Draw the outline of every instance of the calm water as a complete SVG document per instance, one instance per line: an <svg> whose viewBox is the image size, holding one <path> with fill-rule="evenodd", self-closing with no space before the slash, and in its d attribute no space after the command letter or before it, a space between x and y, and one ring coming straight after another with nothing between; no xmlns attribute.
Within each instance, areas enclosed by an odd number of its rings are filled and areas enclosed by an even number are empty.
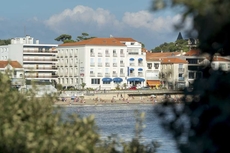
<svg viewBox="0 0 230 153"><path fill-rule="evenodd" d="M179 152L176 148L175 144L170 134L165 131L160 125L160 121L154 113L153 115L153 106L146 104L139 104L133 105L114 105L92 106L72 106L64 108L65 110L64 118L69 114L76 113L83 117L85 117L94 114L96 123L99 128L99 132L102 139L112 134L116 134L122 139L127 141L131 140L134 135L135 121L135 115L134 111L137 110L140 112L145 112L145 118L144 123L145 127L143 133L142 131L143 142L146 143L150 142L156 139L161 145L157 152L160 153L177 153Z"/></svg>

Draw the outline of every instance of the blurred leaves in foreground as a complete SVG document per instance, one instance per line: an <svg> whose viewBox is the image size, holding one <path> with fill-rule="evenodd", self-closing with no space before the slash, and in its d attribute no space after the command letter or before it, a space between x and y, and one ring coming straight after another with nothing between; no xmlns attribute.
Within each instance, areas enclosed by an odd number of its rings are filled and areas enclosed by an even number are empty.
<svg viewBox="0 0 230 153"><path fill-rule="evenodd" d="M155 111L162 119L163 126L170 131L173 135L180 151L184 153L225 153L230 152L229 144L230 138L230 73L219 70L213 70L210 65L203 70L203 78L195 80L193 84L194 88L192 91L185 90L184 95L183 103L179 105L166 102L158 106ZM152 10L159 10L171 7L182 8L181 11L182 18L181 23L176 26L182 28L186 18L190 18L192 21L192 26L186 34L195 37L199 40L199 49L204 53L208 53L212 57L216 54L223 56L230 56L230 0L194 0L190 1L186 0L153 0ZM213 62L211 57L210 62Z"/></svg>
<svg viewBox="0 0 230 153"><path fill-rule="evenodd" d="M131 142L125 142L112 135L112 136L105 140L101 140L94 122L93 116L81 118L76 114L70 115L67 120L63 121L62 116L62 109L59 107L53 107L56 98L48 95L39 98L34 95L33 90L25 95L16 90L12 90L9 77L0 73L0 148L0 152L7 153L35 153L48 152L53 153L64 152L68 153L72 152L83 153L124 153L155 153L158 146L156 142L150 145L140 143L140 135L143 129L142 122L144 117L145 116L137 113L136 117L137 121L135 136ZM120 147L116 146L120 145Z"/></svg>

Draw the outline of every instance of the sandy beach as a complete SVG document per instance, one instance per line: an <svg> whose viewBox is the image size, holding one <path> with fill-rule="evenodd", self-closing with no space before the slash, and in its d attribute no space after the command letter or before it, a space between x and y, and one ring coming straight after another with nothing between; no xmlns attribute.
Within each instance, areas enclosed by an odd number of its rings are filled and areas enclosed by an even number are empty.
<svg viewBox="0 0 230 153"><path fill-rule="evenodd" d="M117 104L153 104L158 103L164 101L164 97L162 96L158 96L154 98L151 98L151 96L132 97L130 97L126 94L121 95L123 96L116 94L100 94L98 95L88 96L84 96L84 98L75 98L74 100L69 97L66 97L64 101L61 99L57 100L54 105L64 106L67 105L94 105Z"/></svg>

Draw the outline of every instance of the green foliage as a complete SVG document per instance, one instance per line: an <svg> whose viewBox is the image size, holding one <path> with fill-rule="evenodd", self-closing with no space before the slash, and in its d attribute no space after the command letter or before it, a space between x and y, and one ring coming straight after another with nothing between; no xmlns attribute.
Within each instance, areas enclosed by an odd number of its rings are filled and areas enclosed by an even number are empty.
<svg viewBox="0 0 230 153"><path fill-rule="evenodd" d="M63 88L62 84L57 84L56 87L58 91L59 89L59 91L63 89Z"/></svg>
<svg viewBox="0 0 230 153"><path fill-rule="evenodd" d="M229 95L230 85L230 73L219 70L213 70L209 64L207 67L202 70L203 74L203 78L196 79L193 85L193 89L186 89L184 93L183 102L180 106L167 102L167 101L158 107L155 110L162 119L164 127L172 133L174 137L178 147L182 153L209 153L230 152L229 145L230 131L229 133L230 125L230 99ZM178 25L184 25L184 21L187 17L192 18L193 26L190 30L187 35L192 35L197 33L197 35L199 42L199 49L204 53L209 53L211 56L217 53L223 56L230 55L230 13L229 9L230 5L230 0L224 0L220 1L214 0L195 0L191 1L185 0L172 0L169 2L162 0L153 0L153 9L156 10L164 8L169 6L174 7L183 7L183 21ZM182 26L177 26L175 27L179 28ZM210 64L212 61L212 57L211 59Z"/></svg>
<svg viewBox="0 0 230 153"><path fill-rule="evenodd" d="M123 83L123 88L126 89L127 88L127 84L125 83Z"/></svg>
<svg viewBox="0 0 230 153"><path fill-rule="evenodd" d="M11 44L11 40L9 39L7 39L3 40L5 39L1 40L0 38L0 47L2 45L6 45Z"/></svg>
<svg viewBox="0 0 230 153"><path fill-rule="evenodd" d="M71 40L72 36L71 35L63 34L58 37L54 39L57 41L62 41L64 43L69 42L73 42L75 41Z"/></svg>
<svg viewBox="0 0 230 153"><path fill-rule="evenodd" d="M34 92L28 95L24 95L15 90L11 90L10 85L10 81L9 77L4 75L0 74L0 97L1 101L0 106L0 151L5 153L9 152L92 152L97 141L99 137L96 131L96 128L94 124L94 120L92 116L87 118L81 119L76 115L73 115L68 118L72 121L70 122L63 122L60 113L60 109L52 106L54 102L54 97L47 96L40 98L36 98Z"/></svg>
<svg viewBox="0 0 230 153"><path fill-rule="evenodd" d="M84 89L86 85L86 83L82 82L81 85L82 89Z"/></svg>
<svg viewBox="0 0 230 153"><path fill-rule="evenodd" d="M116 88L116 90L120 90L120 84L117 83L115 90Z"/></svg>
<svg viewBox="0 0 230 153"><path fill-rule="evenodd" d="M94 37L90 37L88 33L82 33L82 35L81 36L77 36L77 39L75 40L80 41L85 40L93 38L96 38Z"/></svg>
<svg viewBox="0 0 230 153"><path fill-rule="evenodd" d="M170 52L181 51L181 50L185 52L189 51L188 42L187 40L178 40L174 42L166 43L166 42L158 46L151 50L153 52L162 52L160 51L166 52Z"/></svg>

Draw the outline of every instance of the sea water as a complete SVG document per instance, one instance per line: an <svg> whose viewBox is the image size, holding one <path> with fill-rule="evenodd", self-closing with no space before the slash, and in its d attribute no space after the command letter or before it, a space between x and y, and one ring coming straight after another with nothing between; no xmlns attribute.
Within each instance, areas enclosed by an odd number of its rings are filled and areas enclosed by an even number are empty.
<svg viewBox="0 0 230 153"><path fill-rule="evenodd" d="M142 138L141 141L146 144L155 141L159 142L160 146L157 150L158 153L177 153L179 152L176 147L175 142L172 137L171 134L164 130L164 129L160 124L160 119L153 112L153 105L149 104L124 104L114 105L110 105L100 105L72 106L63 108L64 112L63 119L64 119L70 114L76 113L82 117L86 117L90 115L94 115L96 124L99 129L99 133L102 139L112 135L113 134L117 135L120 138L125 141L130 141L134 137L135 123L136 125L135 116L135 110L141 113L144 112L145 114L145 118L143 124L146 126L141 134Z"/></svg>

